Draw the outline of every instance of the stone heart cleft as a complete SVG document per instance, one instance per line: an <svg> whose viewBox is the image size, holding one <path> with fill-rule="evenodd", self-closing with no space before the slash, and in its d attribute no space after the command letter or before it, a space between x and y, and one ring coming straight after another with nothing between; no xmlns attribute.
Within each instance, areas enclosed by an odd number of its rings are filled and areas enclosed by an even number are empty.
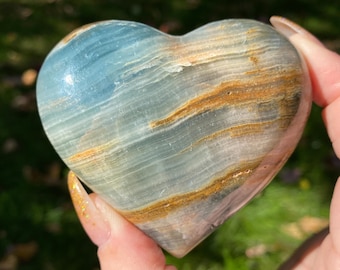
<svg viewBox="0 0 340 270"><path fill-rule="evenodd" d="M296 147L302 133L310 111L311 103L310 81L303 61L294 47L270 26L252 20L225 20L208 24L183 36L171 36L139 23L123 21L106 21L87 25L69 34L53 49L44 62L38 78L37 93L39 111L44 128L52 144L65 163L80 179L124 216L151 237L162 247L175 256L180 257L186 254L269 183Z"/></svg>

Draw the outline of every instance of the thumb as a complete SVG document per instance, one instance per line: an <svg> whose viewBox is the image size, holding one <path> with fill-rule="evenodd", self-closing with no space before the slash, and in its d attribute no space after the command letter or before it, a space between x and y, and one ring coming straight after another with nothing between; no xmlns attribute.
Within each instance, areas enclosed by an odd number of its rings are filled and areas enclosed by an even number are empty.
<svg viewBox="0 0 340 270"><path fill-rule="evenodd" d="M96 194L93 193L88 195L73 172L69 172L68 183L71 196L77 214L84 229L90 238L98 247L98 256L102 270L125 269L137 269L172 270L176 268L165 265L165 256L155 242L136 227L119 214Z"/></svg>

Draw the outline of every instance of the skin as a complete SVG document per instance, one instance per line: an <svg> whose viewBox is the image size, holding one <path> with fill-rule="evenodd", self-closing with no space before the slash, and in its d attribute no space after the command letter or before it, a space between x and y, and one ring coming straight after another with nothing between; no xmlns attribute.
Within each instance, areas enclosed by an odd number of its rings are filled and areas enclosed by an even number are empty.
<svg viewBox="0 0 340 270"><path fill-rule="evenodd" d="M167 266L163 252L154 241L117 213L112 207L107 204L97 195L93 193L88 195L74 174L70 171L68 182L71 196L80 221L89 237L98 247L98 256L102 270L127 269L170 270L177 269L173 266ZM315 103L323 107L322 116L336 155L340 158L340 122L337 118L340 114L340 56L324 47L322 43L304 29L289 20L279 17L272 17L271 22L275 28L289 39L305 59L310 74L313 90L313 98ZM314 269L321 270L326 269L333 270L340 269L340 214L340 182L338 181L335 187L330 208L330 219L329 232L325 231L317 237L301 251L298 250L299 256L292 266L280 269L310 270Z"/></svg>

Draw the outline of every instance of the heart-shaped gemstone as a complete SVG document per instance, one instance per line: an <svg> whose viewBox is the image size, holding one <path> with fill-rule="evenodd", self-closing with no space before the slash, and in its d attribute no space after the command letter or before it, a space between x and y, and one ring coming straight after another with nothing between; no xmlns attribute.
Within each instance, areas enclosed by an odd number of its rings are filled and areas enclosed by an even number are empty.
<svg viewBox="0 0 340 270"><path fill-rule="evenodd" d="M52 144L65 163L84 183L101 196L118 211L175 256L183 256L268 184L285 162L294 149L300 137L310 110L311 98L309 78L302 60L293 46L270 26L252 20L225 20L209 24L183 36L171 36L139 23L120 21L108 21L91 24L83 27L64 38L47 57L40 72L37 87L38 106L44 128Z"/></svg>

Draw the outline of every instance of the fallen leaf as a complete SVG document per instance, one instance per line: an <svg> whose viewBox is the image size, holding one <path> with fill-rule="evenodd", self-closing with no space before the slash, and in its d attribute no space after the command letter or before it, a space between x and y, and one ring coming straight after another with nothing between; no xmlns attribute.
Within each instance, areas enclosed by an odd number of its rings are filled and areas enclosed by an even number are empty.
<svg viewBox="0 0 340 270"><path fill-rule="evenodd" d="M29 112L34 111L37 109L36 106L36 98L35 91L31 91L29 92L24 94L18 95L13 99L11 104L14 109L25 112Z"/></svg>
<svg viewBox="0 0 340 270"><path fill-rule="evenodd" d="M19 145L17 141L13 138L9 138L5 140L2 146L2 149L3 153L8 154L14 152L18 149Z"/></svg>
<svg viewBox="0 0 340 270"><path fill-rule="evenodd" d="M296 222L289 223L282 226L282 231L288 235L296 239L301 240L312 234L316 233L326 227L329 223L328 219L318 218L319 217L304 216Z"/></svg>
<svg viewBox="0 0 340 270"><path fill-rule="evenodd" d="M63 184L63 180L61 177L61 168L62 170L61 164L57 162L53 162L47 167L47 171L43 172L31 166L27 165L23 167L23 173L28 182L40 184L44 184L48 186L62 186Z"/></svg>
<svg viewBox="0 0 340 270"><path fill-rule="evenodd" d="M26 262L31 260L36 254L38 250L38 244L34 241L33 241L26 243L22 243L14 245L13 252L14 255L21 261L22 261Z"/></svg>
<svg viewBox="0 0 340 270"><path fill-rule="evenodd" d="M17 257L14 254L10 254L6 256L1 260L0 261L0 270L16 270L18 267L18 261Z"/></svg>
<svg viewBox="0 0 340 270"><path fill-rule="evenodd" d="M291 223L283 225L282 227L282 231L289 236L296 239L301 240L304 238L304 235L300 228L298 223L294 222L296 223Z"/></svg>
<svg viewBox="0 0 340 270"><path fill-rule="evenodd" d="M37 75L37 71L34 69L29 69L24 72L23 73L21 77L21 82L22 80L23 85L28 86L30 86L34 84L36 80Z"/></svg>
<svg viewBox="0 0 340 270"><path fill-rule="evenodd" d="M311 234L315 233L328 226L329 222L327 219L323 219L309 216L305 216L299 220L299 224L303 232L307 234Z"/></svg>
<svg viewBox="0 0 340 270"><path fill-rule="evenodd" d="M268 247L264 244L260 244L246 249L245 253L248 258L254 258L259 257L267 253L268 251Z"/></svg>

